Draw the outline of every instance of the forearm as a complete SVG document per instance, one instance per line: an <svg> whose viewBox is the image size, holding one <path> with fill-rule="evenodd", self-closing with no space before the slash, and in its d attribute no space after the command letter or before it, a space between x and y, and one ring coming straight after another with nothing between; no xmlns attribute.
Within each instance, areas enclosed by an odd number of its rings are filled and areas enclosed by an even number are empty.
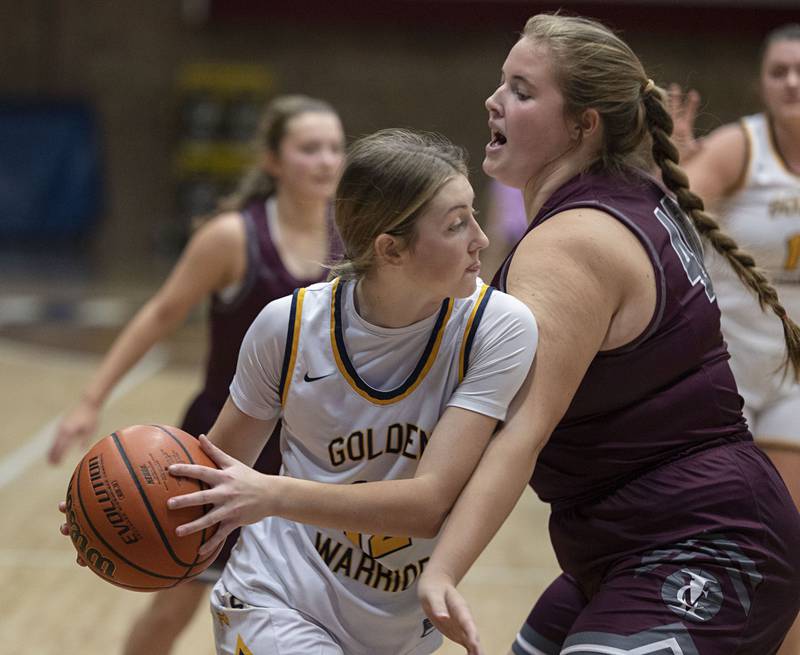
<svg viewBox="0 0 800 655"><path fill-rule="evenodd" d="M513 509L528 484L539 449L531 447L528 438L512 439L512 435L506 433L501 439L496 438L488 447L477 469L458 499L446 522L428 566L445 572L457 585L494 536Z"/></svg>
<svg viewBox="0 0 800 655"><path fill-rule="evenodd" d="M99 408L104 404L110 393L123 376L138 362L151 347L173 332L185 316L167 312L152 300L141 308L115 341L96 372L82 393L82 401Z"/></svg>
<svg viewBox="0 0 800 655"><path fill-rule="evenodd" d="M447 514L475 468L496 426L497 419L458 407L448 407L439 421L412 478L408 478L349 484L328 484L289 477L274 479L268 490L273 513L288 519L313 525L390 536L431 538L437 535Z"/></svg>
<svg viewBox="0 0 800 655"><path fill-rule="evenodd" d="M457 407L449 407L439 420L413 478L377 481L359 484L328 484L283 477L279 482L283 485L274 496L278 514L289 519L314 525L392 536L432 538L437 535L445 518L474 470L496 426L497 419Z"/></svg>
<svg viewBox="0 0 800 655"><path fill-rule="evenodd" d="M287 477L269 478L266 483L274 514L293 521L324 527L386 535L431 538L437 534L446 513L441 503L434 502L437 491L431 477L420 477L411 479L378 481L367 484L329 484Z"/></svg>

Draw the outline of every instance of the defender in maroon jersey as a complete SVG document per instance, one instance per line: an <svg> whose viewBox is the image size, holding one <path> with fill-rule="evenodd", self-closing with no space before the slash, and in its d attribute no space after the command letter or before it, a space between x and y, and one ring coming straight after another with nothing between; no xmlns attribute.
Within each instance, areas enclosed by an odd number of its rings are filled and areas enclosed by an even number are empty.
<svg viewBox="0 0 800 655"><path fill-rule="evenodd" d="M528 646L550 655L574 645L601 644L625 652L651 644L661 649L641 653L732 653L746 642L755 654L775 629L776 608L796 605L800 578L797 567L800 526L783 484L769 461L754 445L741 412L742 401L737 392L719 325L719 312L696 232L673 199L653 180L632 169L621 174L591 173L575 176L552 195L528 227L531 231L558 213L575 208L595 208L614 217L634 233L651 260L658 294L651 322L639 337L620 348L599 352L590 365L566 413L540 454L530 483L541 499L552 504L550 535L563 573L541 597L513 646L515 655L529 655ZM513 249L493 283L503 291ZM720 624L742 627L728 637L719 630ZM766 579L770 584L769 600L757 591ZM652 602L646 613L637 612L643 597ZM717 650L696 650L708 639Z"/></svg>
<svg viewBox="0 0 800 655"><path fill-rule="evenodd" d="M771 655L776 653L800 606L800 518L778 473L751 441L723 342L714 290L705 270L700 239L721 254L763 306L781 319L787 344L788 374L800 372L800 329L787 315L775 291L750 258L707 214L680 167L664 93L649 79L636 55L611 31L592 20L558 15L533 16L504 63L500 85L487 100L491 140L486 148L485 173L522 191L531 224L496 278L499 287L530 305L540 329L535 364L503 428L495 436L453 510L417 588L428 616L443 633L466 646L470 655L482 653L475 625L455 586L507 516L528 481L551 507L550 536L563 573L539 600L513 646L516 655L624 655ZM666 189L642 172L657 166Z"/></svg>

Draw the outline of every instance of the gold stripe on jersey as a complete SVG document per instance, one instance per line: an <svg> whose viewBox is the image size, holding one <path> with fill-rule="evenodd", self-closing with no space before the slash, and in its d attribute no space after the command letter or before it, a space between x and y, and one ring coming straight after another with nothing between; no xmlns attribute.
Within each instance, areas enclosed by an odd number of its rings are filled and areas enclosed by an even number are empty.
<svg viewBox="0 0 800 655"><path fill-rule="evenodd" d="M460 350L459 361L459 385L463 380L467 371L469 355L476 331L486 305L491 294L491 289L488 285L483 284L466 325Z"/></svg>
<svg viewBox="0 0 800 655"><path fill-rule="evenodd" d="M335 278L332 287L330 318L330 336L332 351L338 368L344 378L355 392L374 404L385 405L397 402L405 398L413 392L426 376L435 361L448 322L454 306L454 301L451 297L443 301L440 311L427 344L416 366L407 379L398 387L389 391L381 391L373 388L361 379L346 352L341 319L341 305L345 283L340 284L340 278Z"/></svg>
<svg viewBox="0 0 800 655"><path fill-rule="evenodd" d="M742 118L739 123L745 138L745 157L742 167L733 184L727 192L730 195L740 191L750 182L753 174L754 160L754 145L755 137L746 121Z"/></svg>
<svg viewBox="0 0 800 655"><path fill-rule="evenodd" d="M791 177L800 180L800 176L790 167L783 154L779 149L774 131L774 125L772 120L765 114L767 137L767 142L770 150L773 156L783 171Z"/></svg>
<svg viewBox="0 0 800 655"><path fill-rule="evenodd" d="M288 324L286 348L285 349L283 365L279 387L281 406L285 405L286 400L293 375L292 375L295 365L299 341L303 303L305 292L305 287L295 290L292 302Z"/></svg>

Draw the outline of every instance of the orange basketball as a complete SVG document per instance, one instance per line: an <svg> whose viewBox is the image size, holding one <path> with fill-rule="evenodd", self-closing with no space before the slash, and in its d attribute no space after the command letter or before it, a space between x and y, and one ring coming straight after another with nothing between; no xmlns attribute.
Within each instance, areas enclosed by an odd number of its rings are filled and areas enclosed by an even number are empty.
<svg viewBox="0 0 800 655"><path fill-rule="evenodd" d="M173 463L193 463L216 467L195 438L178 428L159 425L136 425L115 432L96 443L78 464L68 485L66 519L73 545L92 571L108 582L130 590L149 591L172 587L199 574L212 563L219 551L200 560L197 550L213 535L216 527L183 537L175 535L175 527L200 517L208 508L197 507L169 510L166 503L170 497L190 493L207 486L197 480L172 476L167 469Z"/></svg>

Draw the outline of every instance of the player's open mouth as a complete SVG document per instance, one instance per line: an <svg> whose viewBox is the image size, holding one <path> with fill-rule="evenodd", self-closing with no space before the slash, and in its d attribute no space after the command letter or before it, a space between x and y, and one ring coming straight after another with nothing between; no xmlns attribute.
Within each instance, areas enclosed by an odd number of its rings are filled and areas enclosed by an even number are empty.
<svg viewBox="0 0 800 655"><path fill-rule="evenodd" d="M489 147L500 147L506 143L506 138L504 134L498 130L492 130L491 135L491 139L489 143Z"/></svg>
<svg viewBox="0 0 800 655"><path fill-rule="evenodd" d="M505 135L499 130L490 125L491 139L485 148L487 155L497 152L505 145L507 141Z"/></svg>

